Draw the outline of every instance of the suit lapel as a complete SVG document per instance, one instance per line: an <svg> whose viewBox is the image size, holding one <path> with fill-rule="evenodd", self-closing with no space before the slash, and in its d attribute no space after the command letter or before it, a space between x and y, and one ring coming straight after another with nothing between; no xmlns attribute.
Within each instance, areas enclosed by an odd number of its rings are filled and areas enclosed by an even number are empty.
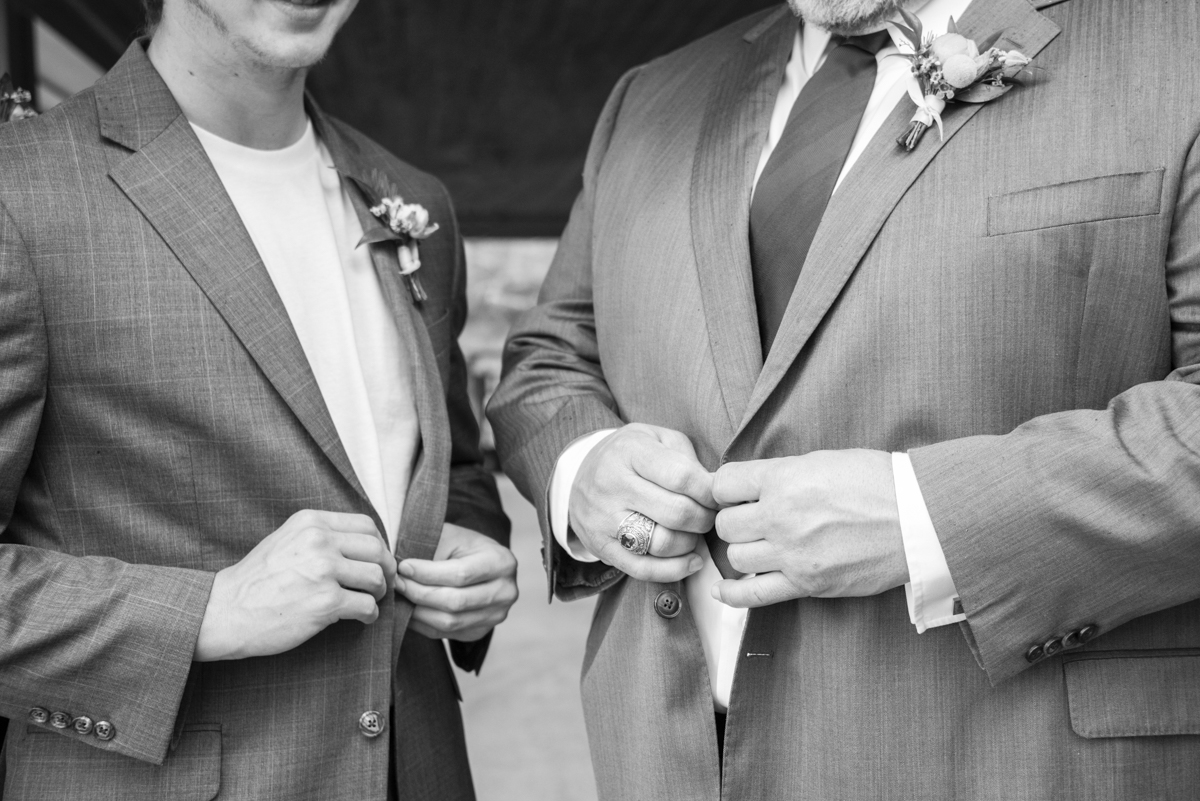
<svg viewBox="0 0 1200 801"><path fill-rule="evenodd" d="M441 517L422 512L430 504L437 505L446 493L448 473L442 466L450 451L449 425L437 363L427 326L425 305L416 305L401 277L396 245L388 240L368 245L376 273L402 342L412 344L413 368L412 382L422 440L421 457L414 471L400 527L398 553L404 558L432 559L441 535ZM317 134L326 145L336 169L346 178L352 179L348 193L365 235L383 224L371 214L359 185L371 185L370 174L381 166L369 161L354 142L343 136L310 98L309 111ZM387 173L387 177L409 203L425 201L395 173Z"/></svg>
<svg viewBox="0 0 1200 801"><path fill-rule="evenodd" d="M751 189L754 173L763 148L771 116L798 25L795 17L783 6L748 32L719 72L709 98L693 167L691 198L692 233L710 343L731 427L736 427L749 400L762 363L750 263L748 232Z"/></svg>
<svg viewBox="0 0 1200 801"><path fill-rule="evenodd" d="M903 97L831 199L809 252L776 339L740 423L743 431L777 386L829 310L897 204L943 148L985 106L951 103L943 115L945 130L944 141L931 129L912 153L901 152L894 140L913 115L912 103ZM1056 37L1060 28L1035 10L1027 0L974 0L959 22L959 29L970 38L981 39L1000 29L1007 32L997 46L1018 49L1032 58Z"/></svg>
<svg viewBox="0 0 1200 801"><path fill-rule="evenodd" d="M140 42L135 42L114 70L97 87L97 100L104 136L135 151L112 168L110 176L157 231L227 323L293 413L344 478L365 501L366 496L345 451L288 314L245 227L191 127L146 56Z"/></svg>

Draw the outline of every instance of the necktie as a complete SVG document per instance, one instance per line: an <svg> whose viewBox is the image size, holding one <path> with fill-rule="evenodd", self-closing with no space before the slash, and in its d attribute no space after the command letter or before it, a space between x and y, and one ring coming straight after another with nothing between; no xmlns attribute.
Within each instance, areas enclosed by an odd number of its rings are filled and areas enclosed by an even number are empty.
<svg viewBox="0 0 1200 801"><path fill-rule="evenodd" d="M755 191L750 214L750 239L753 280L763 355L768 355L804 262L853 141L874 86L877 70L876 53L892 41L887 31L862 36L838 37L823 66L806 82L791 111L783 133L764 170Z"/></svg>
<svg viewBox="0 0 1200 801"><path fill-rule="evenodd" d="M876 53L892 41L886 30L865 36L838 38L822 67L805 84L790 113L785 129L761 176L754 195L750 216L750 237L753 280L764 359L769 352L819 224L843 167L874 86L877 70ZM714 529L706 538L714 564L726 579L741 575L729 563L726 543L718 538Z"/></svg>

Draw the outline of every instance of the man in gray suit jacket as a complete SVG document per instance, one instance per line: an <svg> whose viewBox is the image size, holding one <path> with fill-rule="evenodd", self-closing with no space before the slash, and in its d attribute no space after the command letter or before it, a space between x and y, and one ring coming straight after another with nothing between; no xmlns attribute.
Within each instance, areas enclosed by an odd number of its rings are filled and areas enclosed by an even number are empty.
<svg viewBox="0 0 1200 801"><path fill-rule="evenodd" d="M492 628L515 600L515 567L494 482L482 466L457 337L465 320L464 251L445 188L306 101L303 79L354 7L354 0L166 0L150 40L136 42L103 80L42 117L0 127L0 623L0 713L9 718L4 799L473 799L453 675L441 638L464 669L478 669ZM404 239L369 207L402 199L417 218L429 213L419 241Z"/></svg>
<svg viewBox="0 0 1200 801"><path fill-rule="evenodd" d="M916 111L904 88L908 65L876 31L895 8L888 0L796 0L756 15L631 72L619 83L595 131L580 195L537 307L517 324L507 348L506 376L489 407L506 469L542 513L551 590L564 600L600 593L583 669L583 704L603 799L1193 799L1200 784L1200 424L1200 67L1188 54L1200 29L1195 2L1115 0L917 0L903 4L932 31L945 32L949 15L975 41L1002 30L998 47L1034 58L1038 78L985 105L953 104L911 153L896 144Z"/></svg>

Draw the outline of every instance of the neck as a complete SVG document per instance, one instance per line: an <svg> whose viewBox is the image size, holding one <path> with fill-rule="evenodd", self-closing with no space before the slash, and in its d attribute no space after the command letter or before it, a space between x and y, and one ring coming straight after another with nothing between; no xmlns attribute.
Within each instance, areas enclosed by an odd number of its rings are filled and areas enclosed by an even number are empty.
<svg viewBox="0 0 1200 801"><path fill-rule="evenodd" d="M241 56L229 42L177 25L168 25L165 19L150 43L148 56L190 122L223 138L244 146L264 150L279 149L293 144L301 138L307 126L304 104L304 86L307 70L302 68L278 68L252 63L252 59Z"/></svg>

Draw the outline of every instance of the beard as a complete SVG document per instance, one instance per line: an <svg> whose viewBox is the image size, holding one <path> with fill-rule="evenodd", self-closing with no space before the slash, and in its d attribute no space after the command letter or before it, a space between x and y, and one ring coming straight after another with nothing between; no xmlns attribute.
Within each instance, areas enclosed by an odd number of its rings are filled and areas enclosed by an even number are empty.
<svg viewBox="0 0 1200 801"><path fill-rule="evenodd" d="M922 5L926 0L788 0L789 5L795 14L806 22L838 35L856 35L882 29L886 21L890 19L902 8L910 9Z"/></svg>

